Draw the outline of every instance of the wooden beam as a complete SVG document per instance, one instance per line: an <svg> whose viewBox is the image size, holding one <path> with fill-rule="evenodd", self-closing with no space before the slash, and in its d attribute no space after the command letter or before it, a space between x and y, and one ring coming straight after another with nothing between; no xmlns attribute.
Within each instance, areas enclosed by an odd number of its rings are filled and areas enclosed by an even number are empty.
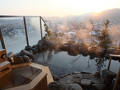
<svg viewBox="0 0 120 90"><path fill-rule="evenodd" d="M0 63L0 78L1 78L5 75L11 71L12 71L12 69L10 63L7 61L3 61L5 62Z"/></svg>
<svg viewBox="0 0 120 90"><path fill-rule="evenodd" d="M25 16L23 18L24 22L25 34L26 38L27 46L29 46L29 42L28 38L27 27Z"/></svg>
<svg viewBox="0 0 120 90"><path fill-rule="evenodd" d="M120 57L120 55L112 54L110 54L110 57Z"/></svg>
<svg viewBox="0 0 120 90"><path fill-rule="evenodd" d="M2 32L0 27L0 38L1 44L3 49L6 49L5 46L3 37Z"/></svg>
<svg viewBox="0 0 120 90"><path fill-rule="evenodd" d="M2 50L0 50L0 63L4 61L7 61L8 60L6 50L4 49Z"/></svg>
<svg viewBox="0 0 120 90"><path fill-rule="evenodd" d="M42 17L40 15L40 28L41 36L41 40L43 38L42 31Z"/></svg>
<svg viewBox="0 0 120 90"><path fill-rule="evenodd" d="M42 69L43 72L47 73L47 81L48 85L52 82L54 81L51 73L49 67L42 65L34 63L31 63L30 66L40 69Z"/></svg>
<svg viewBox="0 0 120 90"><path fill-rule="evenodd" d="M20 68L23 67L28 66L32 63L22 63L20 64L12 65L12 67L11 65L12 69Z"/></svg>
<svg viewBox="0 0 120 90"><path fill-rule="evenodd" d="M26 16L33 17L40 17L36 15L37 16L33 15L32 16L28 15L0 15L0 18L7 18L18 17L22 17Z"/></svg>
<svg viewBox="0 0 120 90"><path fill-rule="evenodd" d="M109 63L108 64L108 68L107 68L109 71L110 67L112 58L110 57Z"/></svg>
<svg viewBox="0 0 120 90"><path fill-rule="evenodd" d="M107 67L108 71L110 68L112 57L120 57L120 55L112 54L108 55L110 56L110 59L108 65L108 69Z"/></svg>

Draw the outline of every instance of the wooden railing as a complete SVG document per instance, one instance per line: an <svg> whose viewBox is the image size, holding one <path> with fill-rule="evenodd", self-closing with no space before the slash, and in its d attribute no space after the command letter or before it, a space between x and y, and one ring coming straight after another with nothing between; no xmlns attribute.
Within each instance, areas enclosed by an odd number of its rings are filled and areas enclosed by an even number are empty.
<svg viewBox="0 0 120 90"><path fill-rule="evenodd" d="M1 27L0 29L0 41L3 49L7 49L5 47L3 36L1 31Z"/></svg>

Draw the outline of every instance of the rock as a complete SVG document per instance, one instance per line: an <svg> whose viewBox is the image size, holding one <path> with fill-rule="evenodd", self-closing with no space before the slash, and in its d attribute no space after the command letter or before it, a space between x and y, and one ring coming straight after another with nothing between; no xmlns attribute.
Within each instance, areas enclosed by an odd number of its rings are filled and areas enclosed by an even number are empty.
<svg viewBox="0 0 120 90"><path fill-rule="evenodd" d="M27 46L26 45L25 50L30 51L32 51L32 47L31 46Z"/></svg>
<svg viewBox="0 0 120 90"><path fill-rule="evenodd" d="M68 84L68 89L66 90L83 90L81 86L78 84L74 83L72 84Z"/></svg>
<svg viewBox="0 0 120 90"><path fill-rule="evenodd" d="M82 74L80 72L79 74L75 74L71 75L73 76L73 82L76 83L80 84L81 83L81 79L83 79Z"/></svg>
<svg viewBox="0 0 120 90"><path fill-rule="evenodd" d="M79 79L78 78L82 79L83 77L84 76L80 73L76 74L72 74L73 78Z"/></svg>
<svg viewBox="0 0 120 90"><path fill-rule="evenodd" d="M24 55L23 58L25 62L30 62L30 58L28 56Z"/></svg>
<svg viewBox="0 0 120 90"><path fill-rule="evenodd" d="M110 77L114 78L116 75L114 72L107 70L103 70L102 73L102 77L105 78L109 76Z"/></svg>
<svg viewBox="0 0 120 90"><path fill-rule="evenodd" d="M77 56L79 54L75 51L68 51L68 54L72 56Z"/></svg>
<svg viewBox="0 0 120 90"><path fill-rule="evenodd" d="M14 59L15 60L14 63L11 64L19 64L24 63L24 60L22 56L15 56Z"/></svg>
<svg viewBox="0 0 120 90"><path fill-rule="evenodd" d="M76 56L79 54L79 51L76 45L74 45L70 44L69 46L68 53L69 55Z"/></svg>
<svg viewBox="0 0 120 90"><path fill-rule="evenodd" d="M60 79L57 75L53 75L53 79L56 81L58 81Z"/></svg>
<svg viewBox="0 0 120 90"><path fill-rule="evenodd" d="M107 83L104 83L104 80L102 78L98 77L99 75L98 71L96 74L92 74L88 72L75 72L71 74L64 75L64 77L60 77L57 81L54 82L57 82L52 85L53 86L55 87L53 88L53 90L82 90L81 86L79 85L82 85L85 90L87 88L89 90L101 90L105 89L106 90L106 86L109 86L105 84ZM54 88L58 88L56 89L54 89ZM50 90L52 90L51 88Z"/></svg>
<svg viewBox="0 0 120 90"><path fill-rule="evenodd" d="M43 42L43 40L39 40L37 45L40 46L42 46Z"/></svg>
<svg viewBox="0 0 120 90"><path fill-rule="evenodd" d="M57 82L53 82L48 85L49 90L59 90L59 84Z"/></svg>
<svg viewBox="0 0 120 90"><path fill-rule="evenodd" d="M72 72L72 74L80 74L80 72Z"/></svg>
<svg viewBox="0 0 120 90"><path fill-rule="evenodd" d="M83 79L88 79L95 78L94 74L84 73L82 73Z"/></svg>
<svg viewBox="0 0 120 90"><path fill-rule="evenodd" d="M26 50L23 50L19 53L15 54L17 55L14 55L13 59L14 57L14 62L11 64L18 64L23 63L30 62L30 60L34 60L34 56L31 52Z"/></svg>
<svg viewBox="0 0 120 90"><path fill-rule="evenodd" d="M46 43L46 42L43 38L41 41L40 39L37 45L40 52L44 51L49 48L47 46Z"/></svg>
<svg viewBox="0 0 120 90"><path fill-rule="evenodd" d="M21 51L22 55L26 55L32 59L34 59L34 58L33 54L26 50L23 50Z"/></svg>
<svg viewBox="0 0 120 90"><path fill-rule="evenodd" d="M91 80L93 84L103 84L104 83L103 79L97 78L92 78Z"/></svg>
<svg viewBox="0 0 120 90"><path fill-rule="evenodd" d="M90 59L94 59L96 57L94 53L94 55L90 54Z"/></svg>
<svg viewBox="0 0 120 90"><path fill-rule="evenodd" d="M103 70L102 73L102 78L103 78L105 83L109 83L113 81L111 80L117 75L113 72L108 70Z"/></svg>
<svg viewBox="0 0 120 90"><path fill-rule="evenodd" d="M12 63L14 63L14 53L13 52L9 52L7 56L8 56L8 60Z"/></svg>
<svg viewBox="0 0 120 90"><path fill-rule="evenodd" d="M86 86L90 86L92 83L92 81L88 79L82 79L81 81L81 85Z"/></svg>
<svg viewBox="0 0 120 90"><path fill-rule="evenodd" d="M61 45L60 48L59 46L60 50L64 51L68 51L69 47L68 49L68 45L64 44L65 45Z"/></svg>
<svg viewBox="0 0 120 90"><path fill-rule="evenodd" d="M40 52L39 51L38 47L33 47L32 51L34 55L35 54Z"/></svg>
<svg viewBox="0 0 120 90"><path fill-rule="evenodd" d="M92 86L96 88L98 90L102 90L106 87L105 86L104 84L92 84Z"/></svg>
<svg viewBox="0 0 120 90"><path fill-rule="evenodd" d="M82 90L82 87L78 84L74 83L66 84L62 83L64 84L61 84L59 90Z"/></svg>
<svg viewBox="0 0 120 90"><path fill-rule="evenodd" d="M73 80L73 76L71 75L69 75L65 77L60 79L60 81L59 79L60 84L65 83L73 83L74 81Z"/></svg>
<svg viewBox="0 0 120 90"><path fill-rule="evenodd" d="M41 52L39 50L38 43L37 45L33 45L32 48L32 53L35 54Z"/></svg>
<svg viewBox="0 0 120 90"><path fill-rule="evenodd" d="M14 53L13 52L9 52L7 56L9 57L7 58L10 58L14 56Z"/></svg>
<svg viewBox="0 0 120 90"><path fill-rule="evenodd" d="M95 77L100 78L100 72L96 72L94 75Z"/></svg>
<svg viewBox="0 0 120 90"><path fill-rule="evenodd" d="M37 43L39 50L43 51L47 49L55 49L55 44L54 44L51 42L47 40L43 39L44 40L39 40L38 45Z"/></svg>

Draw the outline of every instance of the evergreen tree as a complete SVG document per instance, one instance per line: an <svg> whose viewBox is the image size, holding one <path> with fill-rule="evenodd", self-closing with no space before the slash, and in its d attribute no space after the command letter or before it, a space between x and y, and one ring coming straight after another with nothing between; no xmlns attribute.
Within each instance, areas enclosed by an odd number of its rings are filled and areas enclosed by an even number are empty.
<svg viewBox="0 0 120 90"><path fill-rule="evenodd" d="M99 39L100 43L99 41L99 46L105 50L106 51L107 51L111 44L111 40L109 34L108 35L108 30L109 20L105 20L107 21L104 23L105 28L101 31L101 36L100 34Z"/></svg>

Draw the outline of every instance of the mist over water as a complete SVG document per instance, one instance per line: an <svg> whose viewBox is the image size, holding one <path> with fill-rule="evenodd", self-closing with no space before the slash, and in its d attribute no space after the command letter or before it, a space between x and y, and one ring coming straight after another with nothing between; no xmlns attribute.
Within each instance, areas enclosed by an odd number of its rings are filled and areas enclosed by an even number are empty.
<svg viewBox="0 0 120 90"><path fill-rule="evenodd" d="M98 19L87 17L85 19L85 15L84 18L83 16L84 20L80 17L59 18L58 19L54 18L50 19L52 18L48 18L49 26L51 31L58 33L62 33L64 34L62 38L67 38L65 37L74 38L75 41L79 41L79 40L87 44L87 43L91 43L90 42L91 37L95 37L96 38L96 42L97 40L97 38L95 36L97 35L97 33L105 28L104 24L106 20L109 20L108 31L109 36L112 42L112 46L110 47L119 47L120 45L120 41L119 39L120 33L119 29L120 31L120 22L119 22L116 24L115 20L112 18L101 18L103 19L99 18L101 19L96 18ZM72 35L73 34L75 35Z"/></svg>
<svg viewBox="0 0 120 90"><path fill-rule="evenodd" d="M51 53L48 51L41 54L37 54L35 57L36 62L42 64L47 64L50 68L52 72L53 73L59 75L75 72L94 72L107 68L108 62L109 61L104 61L103 63L99 64L97 64L96 59L90 59L89 56L83 57L85 56L79 55L75 56L71 56L66 52L61 52L55 53L54 51ZM54 18L56 19L51 18L47 18L47 23L49 27L49 29L53 32L59 33L63 33L65 35L61 36L61 42L68 42L68 40L72 40L71 39L77 42L83 42L86 44L90 43L91 42L90 37L91 39L91 34L96 34L92 31L93 25L92 26L91 21L96 26L94 26L94 30L99 30L103 29L103 21L99 22L94 20L84 19L86 20L82 20L77 17L71 17L67 18ZM0 21L0 24L3 25L2 29L4 41L6 46L7 52L12 52L17 53L24 49L27 44L26 43L26 39L25 35L23 19L21 18L18 19L14 18L12 19L7 19ZM28 34L30 46L32 46L38 43L39 40L41 40L40 25L39 18L37 17L27 17L26 20L27 24ZM119 46L119 38L120 34L119 29L120 29L119 25L111 24L109 26L109 34L112 39L113 46L114 45ZM111 71L117 72L120 65L118 61L112 61L110 69ZM43 22L42 21L43 36L45 36L45 30Z"/></svg>

